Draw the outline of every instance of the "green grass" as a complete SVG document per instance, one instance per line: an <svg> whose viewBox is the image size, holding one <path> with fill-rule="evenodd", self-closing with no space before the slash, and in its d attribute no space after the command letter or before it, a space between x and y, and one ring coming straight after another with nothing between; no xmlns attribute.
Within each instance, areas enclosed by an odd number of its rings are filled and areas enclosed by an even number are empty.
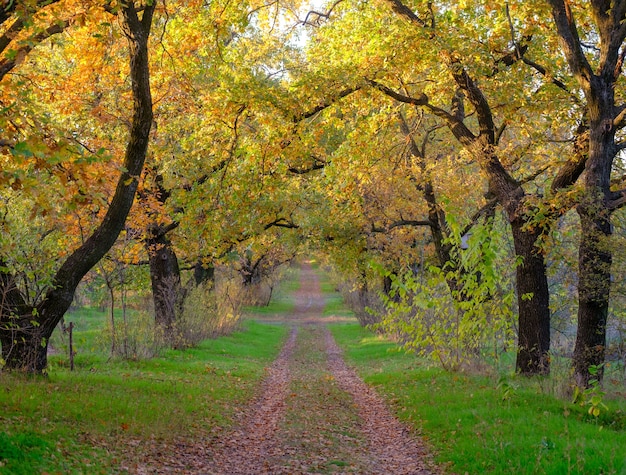
<svg viewBox="0 0 626 475"><path fill-rule="evenodd" d="M158 357L136 361L109 360L109 344L102 331L108 326L109 313L95 308L79 308L65 316L66 326L72 321L76 371L68 371L68 335L56 331L50 344L58 352L49 358L49 377L35 377L0 372L0 474L63 473L115 473L132 440L169 440L188 437L200 438L231 424L234 411L249 399L264 373L264 369L277 355L287 331L287 327L261 324L248 319L243 323L242 330L231 335L203 342L197 347L183 351L165 350ZM254 316L286 313L294 309L291 295L299 286L298 269L290 269L288 277L279 286L269 307L253 308ZM116 322L121 323L121 313L116 311ZM129 309L129 318L136 314Z"/></svg>
<svg viewBox="0 0 626 475"><path fill-rule="evenodd" d="M336 286L335 284L327 273L322 273L320 276L320 286L321 290L324 295L326 302L323 313L324 316L354 317L354 312L344 304L342 295L336 290Z"/></svg>
<svg viewBox="0 0 626 475"><path fill-rule="evenodd" d="M97 353L77 362L77 372L68 372L59 361L67 357L60 354L51 358L51 370L48 377L33 377L4 373L0 376L0 474L61 473L115 473L119 460L127 451L130 440L152 438L162 440L190 437L200 437L230 424L234 409L249 399L264 372L264 367L275 358L285 337L286 328L250 322L245 322L243 330L231 335L203 342L199 347L182 351L167 350L161 357L142 361L106 361L106 355Z"/></svg>
<svg viewBox="0 0 626 475"><path fill-rule="evenodd" d="M294 308L294 303L292 299L285 297L286 298L272 299L268 306L254 306L244 307L245 314L254 316L255 317L262 317L264 316L269 317L277 315L282 315L290 313Z"/></svg>
<svg viewBox="0 0 626 475"><path fill-rule="evenodd" d="M185 351L165 350L159 358L139 361L108 360L108 349L100 333L109 314L88 308L65 319L75 322L76 372L67 371L67 355L62 352L50 358L50 374L47 378L0 373L0 474L63 473L119 473L121 461L142 450L140 441L210 437L216 430L231 425L234 411L249 399L263 374L265 366L276 357L288 327L245 321L240 331ZM330 326L337 340L345 350L347 359L390 403L399 416L423 436L449 473L532 474L626 474L626 405L622 388L604 400L608 407L597 420L587 414L585 409L548 394L560 383L553 378L521 378L510 374L503 382L494 377L445 372L398 350L397 346L353 324ZM266 314L289 313L292 292L299 287L297 275L282 283ZM331 283L323 276L321 284L328 302L325 314L349 315ZM263 315L264 310L255 308L255 315Z"/></svg>
<svg viewBox="0 0 626 475"><path fill-rule="evenodd" d="M538 379L511 376L504 385L493 378L448 372L428 366L413 356L397 351L397 346L355 325L336 325L331 328L339 344L345 348L347 357L368 383L373 385L388 399L400 418L408 423L423 436L436 453L437 460L453 473L530 474L626 474L626 403L623 399L606 401L609 409L597 420L587 414L584 408L546 394L541 389L545 382Z"/></svg>
<svg viewBox="0 0 626 475"><path fill-rule="evenodd" d="M101 351L106 352L107 346L105 340L102 335L102 330L109 324L110 314L108 309L103 310L93 307L85 307L70 310L65 316L64 319L66 327L73 323L74 346L85 349L85 352L94 353ZM68 334L62 334L58 328L53 335L51 343L54 347L60 349L68 344ZM117 323L122 321L121 310L116 310L115 315ZM131 310L129 313L136 313Z"/></svg>

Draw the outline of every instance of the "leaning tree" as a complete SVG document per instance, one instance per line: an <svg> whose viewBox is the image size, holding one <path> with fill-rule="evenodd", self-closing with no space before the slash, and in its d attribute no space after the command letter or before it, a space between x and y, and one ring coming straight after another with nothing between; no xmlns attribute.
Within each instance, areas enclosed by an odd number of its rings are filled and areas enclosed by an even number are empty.
<svg viewBox="0 0 626 475"><path fill-rule="evenodd" d="M119 16L123 32L128 41L130 65L130 77L133 101L133 112L124 159L115 190L104 215L95 230L77 247L68 253L48 283L46 291L35 301L29 298L28 291L20 283L20 275L12 270L7 256L0 256L0 291L2 298L0 309L0 339L5 367L11 369L19 369L30 372L44 372L46 368L48 341L56 326L71 304L77 287L83 277L106 253L117 239L132 205L146 156L153 118L148 57L148 44L156 2L140 2L128 1L111 11ZM19 187L19 183L14 182L13 187ZM45 5L51 2L38 2Z"/></svg>

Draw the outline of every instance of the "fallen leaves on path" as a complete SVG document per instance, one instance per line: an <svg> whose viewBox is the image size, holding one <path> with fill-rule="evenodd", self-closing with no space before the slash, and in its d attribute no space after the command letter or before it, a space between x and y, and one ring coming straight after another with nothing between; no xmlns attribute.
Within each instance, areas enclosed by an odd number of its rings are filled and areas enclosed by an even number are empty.
<svg viewBox="0 0 626 475"><path fill-rule="evenodd" d="M390 475L431 474L434 466L422 444L394 417L380 397L345 363L340 349L320 317L324 304L317 276L310 266L304 265L301 274L301 286L295 296L296 304L295 310L286 323L292 325L292 331L279 356L267 371L267 375L257 395L248 407L241 411L234 429L197 441L182 441L166 445L148 441L141 460L126 467L130 472L140 474L213 474L218 475L303 474L333 473L340 474L386 474Z"/></svg>

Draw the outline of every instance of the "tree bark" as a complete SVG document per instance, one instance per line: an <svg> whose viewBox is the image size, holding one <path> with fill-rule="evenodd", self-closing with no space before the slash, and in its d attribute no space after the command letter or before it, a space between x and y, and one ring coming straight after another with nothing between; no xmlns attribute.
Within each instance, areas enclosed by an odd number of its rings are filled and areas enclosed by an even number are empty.
<svg viewBox="0 0 626 475"><path fill-rule="evenodd" d="M103 220L91 236L65 260L53 278L53 282L42 301L34 307L25 306L23 298L14 299L13 305L3 305L0 317L0 339L3 357L7 368L39 373L44 372L47 366L47 347L49 339L57 325L71 304L77 287L83 277L108 251L115 242L123 226L134 199L139 177L143 169L153 117L148 64L148 41L155 4L143 7L143 17L139 19L134 2L127 2L120 9L123 28L129 42L130 72L133 96L133 117L124 162L124 171L119 178L115 193ZM0 282L4 286L1 290L11 296L19 292L13 282L3 278Z"/></svg>
<svg viewBox="0 0 626 475"><path fill-rule="evenodd" d="M146 242L149 255L149 264L155 315L155 322L162 330L167 341L173 341L174 337L172 333L177 319L181 313L184 299L183 290L181 284L181 277L178 259L166 232L158 228L151 231L151 236Z"/></svg>
<svg viewBox="0 0 626 475"><path fill-rule="evenodd" d="M518 348L516 362L516 371L522 374L528 375L549 373L550 327L549 292L545 261L542 255L538 251L536 244L540 231L533 232L525 229L526 222L521 220L511 223L515 252L521 261L516 269L517 296L518 306Z"/></svg>
<svg viewBox="0 0 626 475"><path fill-rule="evenodd" d="M215 277L215 269L213 265L208 265L203 263L201 258L196 263L193 268L193 281L196 287L206 284L213 288Z"/></svg>
<svg viewBox="0 0 626 475"><path fill-rule="evenodd" d="M587 46L583 46L570 2L562 0L549 0L556 30L561 40L562 49L571 72L584 94L587 102L586 114L589 125L588 157L585 164L584 196L577 209L581 224L581 239L579 247L579 285L578 328L573 358L575 383L582 387L588 386L591 378L590 367L595 366L598 370L596 377L601 380L606 346L606 328L610 295L612 254L609 244L611 233L610 217L612 210L609 204L611 194L610 183L613 163L618 151L615 141L615 132L620 120L620 109L615 104L615 85L621 75L624 58L623 43L626 37L626 2L590 2L591 17L595 24L594 36L598 39L597 65L593 69L585 53Z"/></svg>
<svg viewBox="0 0 626 475"><path fill-rule="evenodd" d="M590 367L596 367L598 371L594 377L601 379L603 374L602 365L605 359L606 337L606 327L608 314L610 287L610 273L612 257L611 252L607 246L606 239L611 234L609 219L605 218L586 206L580 206L578 210L581 221L582 234L579 250L579 279L578 290L579 294L578 323L575 346L573 356L574 377L577 385L581 387L587 387L592 376L590 372Z"/></svg>
<svg viewBox="0 0 626 475"><path fill-rule="evenodd" d="M606 348L606 329L610 296L611 278L612 252L609 241L612 233L611 222L611 211L607 205L610 189L611 170L616 151L613 126L613 82L595 81L594 97L589 97L591 122L589 142L589 157L586 165L585 180L585 195L577 209L580 219L581 235L579 247L578 306L578 326L573 357L574 379L576 384L581 387L587 387L591 378L602 379ZM591 366L597 369L594 376L590 371Z"/></svg>

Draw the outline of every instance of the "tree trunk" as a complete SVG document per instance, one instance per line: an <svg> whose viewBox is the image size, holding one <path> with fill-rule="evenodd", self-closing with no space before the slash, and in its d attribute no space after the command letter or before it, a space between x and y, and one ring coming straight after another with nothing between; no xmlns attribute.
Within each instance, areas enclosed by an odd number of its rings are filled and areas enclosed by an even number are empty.
<svg viewBox="0 0 626 475"><path fill-rule="evenodd" d="M32 373L43 373L47 365L47 352L49 339L52 333L47 331L40 327L34 327L23 322L20 324L16 324L14 329L0 331L0 342L2 346L2 358L5 363L5 368L12 370L19 370Z"/></svg>
<svg viewBox="0 0 626 475"><path fill-rule="evenodd" d="M614 160L619 151L615 138L616 130L623 126L622 107L615 104L616 84L623 74L623 44L626 37L623 2L589 2L590 16L594 21L594 34L598 47L598 54L594 59L596 63L592 66L586 53L588 46L582 44L570 3L563 0L550 0L555 26L561 40L561 45L571 71L585 95L587 103L586 112L589 123L588 157L585 166L585 196L578 208L581 224L581 239L579 247L579 295L578 328L573 358L574 378L578 386L587 387L591 378L590 367L595 365L598 370L597 376L600 380L603 374L600 365L604 362L606 341L606 328L610 289L610 275L612 256L608 241L611 234L610 215L614 208L610 205L611 195L611 176Z"/></svg>
<svg viewBox="0 0 626 475"><path fill-rule="evenodd" d="M386 297L390 299L390 301L394 302L399 303L401 299L399 294L396 292L392 292L393 288L393 280L396 276L395 272L384 276L383 277L383 291Z"/></svg>
<svg viewBox="0 0 626 475"><path fill-rule="evenodd" d="M518 317L518 347L516 363L516 369L519 373L528 375L549 373L550 325L549 294L545 261L535 245L539 235L539 231L532 232L524 229L525 223L520 221L511 223L516 256L521 257L521 263L517 266L516 273L517 292L519 312Z"/></svg>
<svg viewBox="0 0 626 475"><path fill-rule="evenodd" d="M183 297L180 270L177 257L170 241L165 233L157 230L147 242L149 257L149 263L156 324L163 330L168 341L173 341L174 337L173 333L176 321L182 311Z"/></svg>
<svg viewBox="0 0 626 475"><path fill-rule="evenodd" d="M602 379L606 347L606 329L610 296L612 253L610 246L611 226L611 210L607 204L610 193L610 180L613 161L616 153L614 130L612 125L612 84L597 80L595 94L588 99L590 114L589 155L585 171L585 196L577 208L580 219L581 231L581 238L579 246L578 306L578 326L573 357L574 380L579 387L588 387L590 378ZM590 371L592 366L598 370L593 377Z"/></svg>
<svg viewBox="0 0 626 475"><path fill-rule="evenodd" d="M198 260L194 266L193 279L196 287L205 284L209 285L211 289L214 285L215 275L215 269L213 265L203 264L202 259L198 259Z"/></svg>
<svg viewBox="0 0 626 475"><path fill-rule="evenodd" d="M606 343L606 328L609 302L610 284L611 253L606 243L606 239L611 233L609 220L596 213L590 213L582 205L579 209L582 232L579 250L579 279L578 290L579 294L578 325L573 359L574 375L576 384L581 387L587 387L592 376L589 368L594 366L599 370L594 377L601 379L603 374L601 365L604 363Z"/></svg>

